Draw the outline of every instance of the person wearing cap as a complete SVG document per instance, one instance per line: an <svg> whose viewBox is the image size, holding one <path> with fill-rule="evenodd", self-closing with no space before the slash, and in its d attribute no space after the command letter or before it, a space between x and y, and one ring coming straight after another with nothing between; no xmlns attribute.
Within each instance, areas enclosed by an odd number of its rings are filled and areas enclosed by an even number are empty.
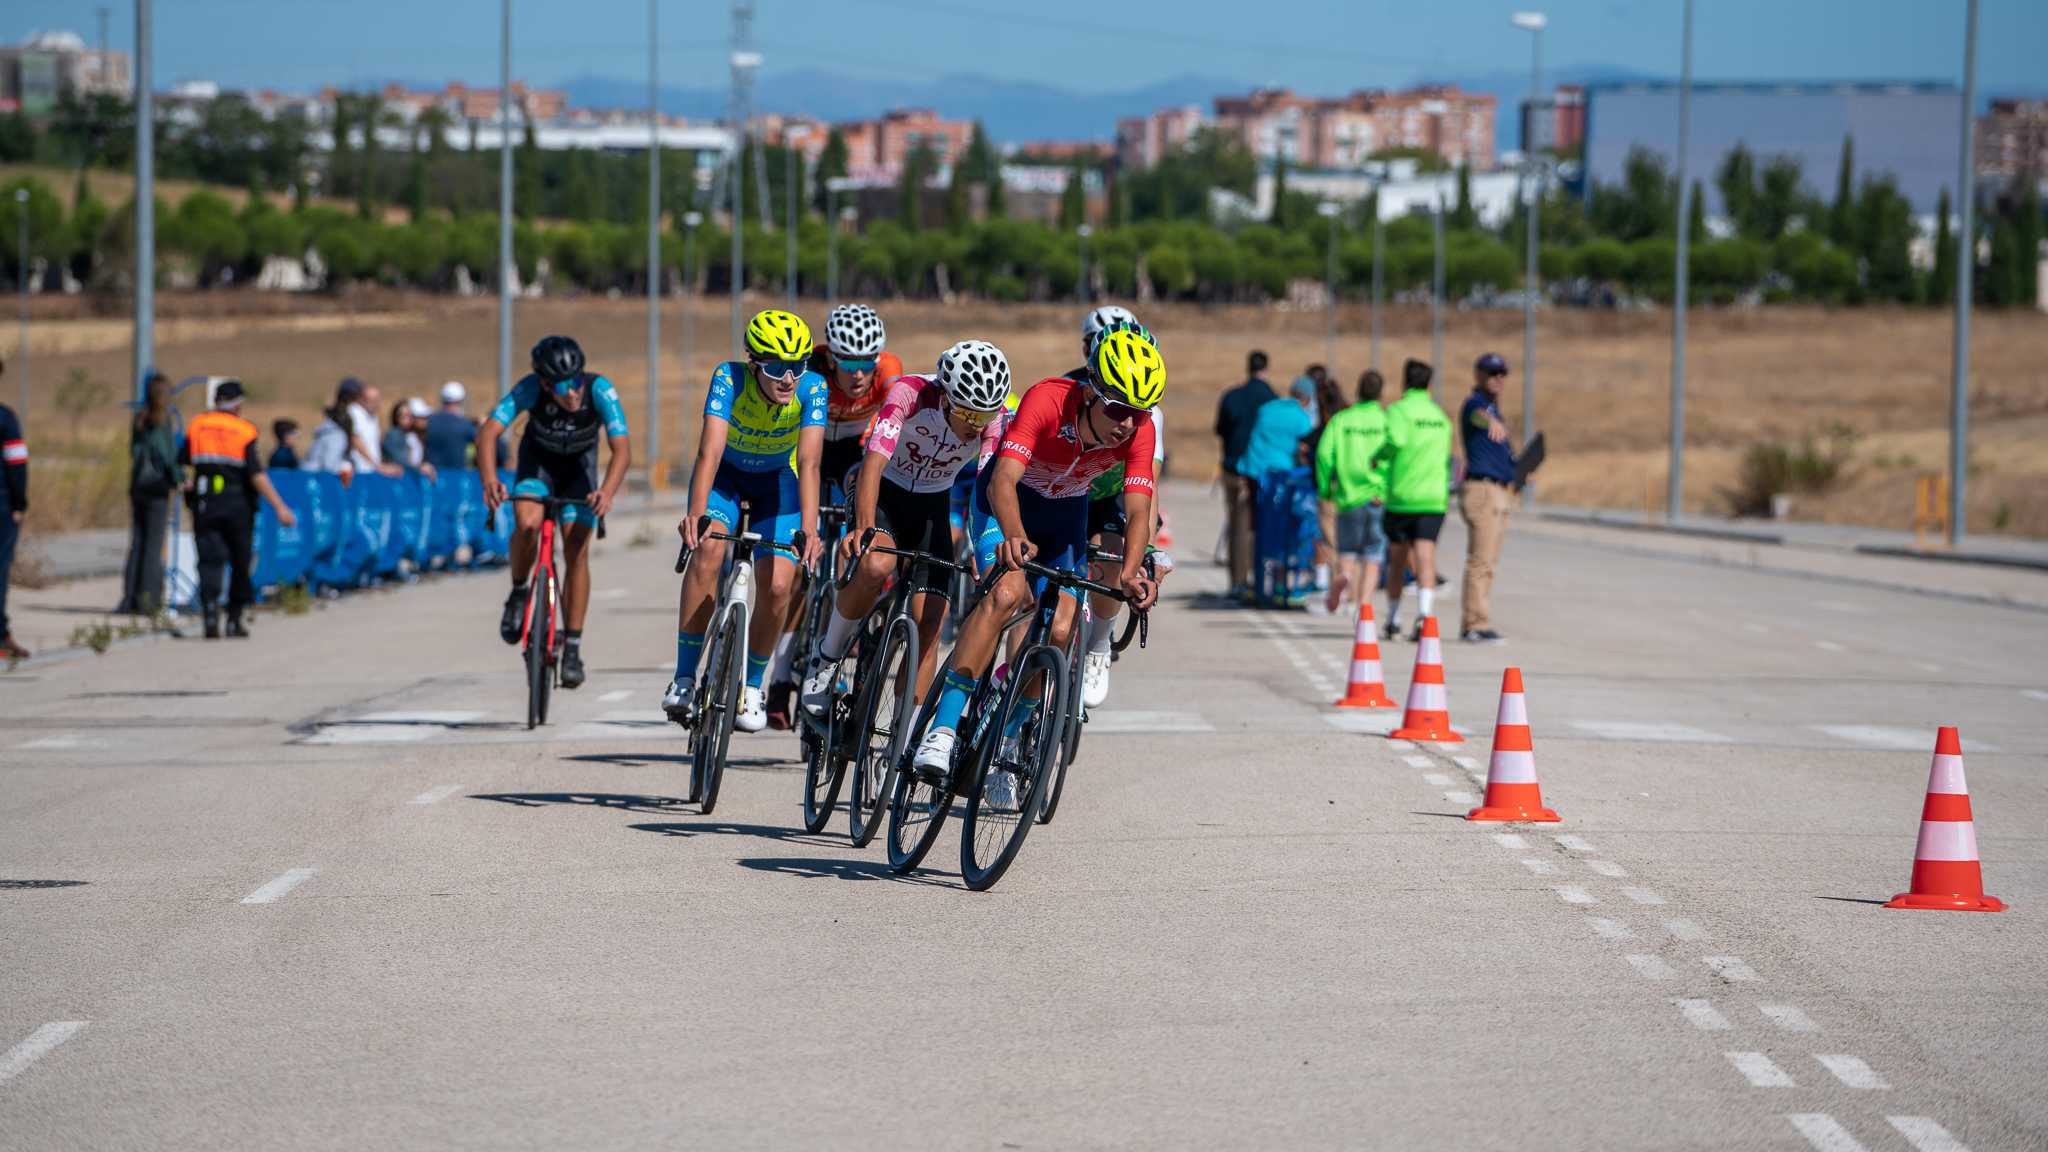
<svg viewBox="0 0 2048 1152"><path fill-rule="evenodd" d="M186 497L192 512L198 570L198 592L206 639L217 639L223 634L219 603L225 590L227 613L226 636L237 638L248 636L242 614L255 597L250 580L254 506L249 496L251 488L269 503L282 526L293 526L297 519L268 479L258 449L259 429L239 415L244 390L239 381L229 379L217 385L212 410L195 418L186 428L178 462L191 468Z"/></svg>
<svg viewBox="0 0 2048 1152"><path fill-rule="evenodd" d="M1468 528L1468 544L1461 595L1461 640L1477 643L1501 643L1504 638L1490 626L1489 597L1515 496L1516 461L1507 426L1497 405L1509 372L1505 359L1497 353L1487 353L1474 364L1475 387L1461 407L1459 426L1466 465L1459 510Z"/></svg>
<svg viewBox="0 0 2048 1152"><path fill-rule="evenodd" d="M478 423L465 414L466 388L460 381L448 381L440 390L440 408L427 417L422 435L426 462L441 473L468 468Z"/></svg>
<svg viewBox="0 0 2048 1152"><path fill-rule="evenodd" d="M1407 571L1412 567L1417 583L1419 607L1417 623L1411 639L1420 640L1422 617L1433 616L1436 582L1435 547L1447 511L1452 447L1452 420L1429 394L1434 372L1428 364L1410 358L1403 366L1404 394L1386 409L1386 438L1377 455L1387 475L1384 524L1390 553L1386 571L1387 611L1383 634L1390 639L1398 635L1398 614Z"/></svg>

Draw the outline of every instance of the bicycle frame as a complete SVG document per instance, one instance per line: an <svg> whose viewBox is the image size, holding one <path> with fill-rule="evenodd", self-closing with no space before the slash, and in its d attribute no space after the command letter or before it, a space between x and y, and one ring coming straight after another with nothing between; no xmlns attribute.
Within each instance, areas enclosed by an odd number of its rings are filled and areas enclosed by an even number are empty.
<svg viewBox="0 0 2048 1152"><path fill-rule="evenodd" d="M551 497L542 498L513 496L507 502L537 503L543 507L543 515L537 534L534 568L528 577L531 584L546 579L549 589L548 603L555 609L546 623L545 640L551 653L557 636L555 613L560 611L559 582L556 576L555 545L558 534L557 524L562 510L568 507L580 507L589 510L588 500ZM523 647L531 633L534 625L533 598L529 597L519 642ZM601 517L597 521L597 536L604 539L604 523Z"/></svg>

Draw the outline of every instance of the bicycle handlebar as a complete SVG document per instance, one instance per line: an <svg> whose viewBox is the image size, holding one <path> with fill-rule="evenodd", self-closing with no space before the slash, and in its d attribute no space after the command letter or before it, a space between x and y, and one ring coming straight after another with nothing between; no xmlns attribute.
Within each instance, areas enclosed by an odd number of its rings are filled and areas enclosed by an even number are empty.
<svg viewBox="0 0 2048 1152"><path fill-rule="evenodd" d="M835 587L844 588L858 569L858 560L870 552L893 556L910 561L912 569L920 564L956 572L966 570L966 566L958 562L944 559L934 554L917 550L908 550L874 544L873 540L879 529L871 526L863 532L856 550L855 562L848 564L836 574Z"/></svg>
<svg viewBox="0 0 2048 1152"><path fill-rule="evenodd" d="M1028 574L1040 576L1059 586L1084 589L1107 596L1129 606L1131 596L1120 589L1110 587L1071 573L1062 572L1031 561L1024 561L1020 569ZM1146 647L1149 637L1149 610L1141 610L1133 608L1121 635L1111 644L1114 651L1121 652L1127 649L1135 635L1140 648ZM1150 571L1150 561L1147 557L1148 578L1157 579Z"/></svg>
<svg viewBox="0 0 2048 1152"><path fill-rule="evenodd" d="M755 540L773 551L783 551L800 560L808 538L807 533L799 530L789 544L774 543L756 535ZM714 522L712 517L707 516L700 519L699 542L714 540L736 541L751 533L736 534L709 531L708 525ZM678 574L685 573L692 549L686 542L679 550L674 570Z"/></svg>

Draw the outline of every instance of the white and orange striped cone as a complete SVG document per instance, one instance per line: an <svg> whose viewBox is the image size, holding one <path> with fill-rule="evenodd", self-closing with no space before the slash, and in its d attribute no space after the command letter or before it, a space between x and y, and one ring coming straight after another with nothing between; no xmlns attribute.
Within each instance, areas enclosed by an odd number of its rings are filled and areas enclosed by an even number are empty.
<svg viewBox="0 0 2048 1152"><path fill-rule="evenodd" d="M1172 547L1173 537L1168 519L1162 509L1158 514L1158 525L1153 544L1160 549L1166 549Z"/></svg>
<svg viewBox="0 0 2048 1152"><path fill-rule="evenodd" d="M1452 729L1448 714L1447 693L1442 664L1441 644L1437 620L1433 614L1421 618L1421 633L1401 727L1390 733L1390 738L1421 742L1462 743L1464 739Z"/></svg>
<svg viewBox="0 0 2048 1152"><path fill-rule="evenodd" d="M1505 669L1494 734L1485 796L1482 806L1472 809L1465 818L1472 821L1555 822L1561 819L1556 812L1544 806L1534 764L1533 745L1527 714L1523 683L1518 667Z"/></svg>
<svg viewBox="0 0 2048 1152"><path fill-rule="evenodd" d="M1943 725L1939 730L1925 798L1909 892L1896 895L1885 908L1985 911L2004 911L2005 903L1983 893L1981 871L1957 728Z"/></svg>
<svg viewBox="0 0 2048 1152"><path fill-rule="evenodd" d="M1337 707L1352 708L1389 709L1399 706L1386 693L1377 639L1376 622L1370 599L1361 600L1356 626L1345 695L1333 704Z"/></svg>

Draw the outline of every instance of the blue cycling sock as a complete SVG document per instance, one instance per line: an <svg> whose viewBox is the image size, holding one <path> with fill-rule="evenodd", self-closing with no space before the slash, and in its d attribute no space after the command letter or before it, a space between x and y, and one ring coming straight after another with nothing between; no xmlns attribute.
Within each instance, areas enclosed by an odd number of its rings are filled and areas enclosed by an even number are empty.
<svg viewBox="0 0 2048 1152"><path fill-rule="evenodd" d="M1034 696L1019 701L1019 705L1010 718L1004 733L1005 738L1015 738L1030 722L1041 701Z"/></svg>
<svg viewBox="0 0 2048 1152"><path fill-rule="evenodd" d="M930 727L934 729L957 729L962 713L978 683L979 678L948 668Z"/></svg>
<svg viewBox="0 0 2048 1152"><path fill-rule="evenodd" d="M677 659L675 677L680 680L693 678L698 665L706 639L705 634L679 631L677 635Z"/></svg>
<svg viewBox="0 0 2048 1152"><path fill-rule="evenodd" d="M750 651L748 657L747 677L746 682L748 687L757 689L761 687L767 670L772 659L772 654L768 656L757 656Z"/></svg>

